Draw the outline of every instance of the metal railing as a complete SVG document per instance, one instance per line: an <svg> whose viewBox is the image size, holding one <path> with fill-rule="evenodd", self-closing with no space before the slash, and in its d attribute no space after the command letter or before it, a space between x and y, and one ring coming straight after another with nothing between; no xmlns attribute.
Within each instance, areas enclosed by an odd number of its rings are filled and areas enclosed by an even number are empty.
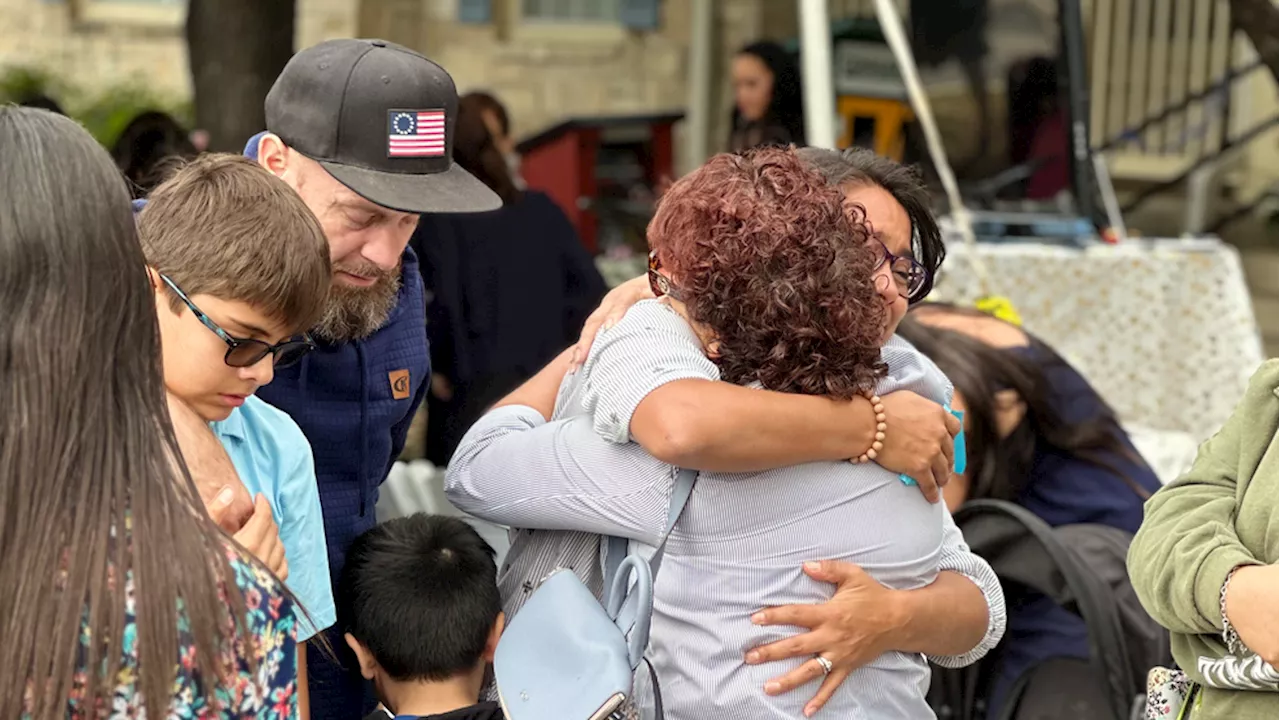
<svg viewBox="0 0 1280 720"><path fill-rule="evenodd" d="M1240 52L1233 32L1229 0L1089 0L1085 5L1090 47L1091 128L1095 152L1104 154L1114 179L1142 181L1143 187L1125 201L1121 211L1128 213L1151 198L1212 171L1228 154L1241 149L1277 125L1278 116L1273 112L1251 117L1234 118L1241 89L1266 67L1253 52ZM1199 196L1208 190L1196 181L1188 192ZM1188 197L1192 203L1205 204L1205 197Z"/></svg>

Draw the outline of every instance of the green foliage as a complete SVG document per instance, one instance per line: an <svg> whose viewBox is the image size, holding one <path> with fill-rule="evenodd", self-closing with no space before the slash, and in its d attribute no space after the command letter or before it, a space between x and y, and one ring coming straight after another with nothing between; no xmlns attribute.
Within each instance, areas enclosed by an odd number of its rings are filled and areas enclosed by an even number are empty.
<svg viewBox="0 0 1280 720"><path fill-rule="evenodd" d="M69 112L86 127L95 138L105 146L111 147L129 123L140 114L149 111L161 111L172 115L180 124L189 127L193 113L189 103L177 103L159 96L139 83L126 83L105 90L89 98L87 102L75 104Z"/></svg>
<svg viewBox="0 0 1280 720"><path fill-rule="evenodd" d="M103 145L110 148L128 124L141 113L148 111L161 111L170 114L181 124L190 127L194 117L194 108L190 100L165 97L146 86L139 80L128 81L92 91L77 87L42 69L27 67L13 67L0 70L0 103L21 103L40 95L46 95L56 100L70 116L79 121Z"/></svg>
<svg viewBox="0 0 1280 720"><path fill-rule="evenodd" d="M52 74L37 68L19 66L7 69L0 73L0 102L22 103L41 95L57 98L65 93L66 88L54 78Z"/></svg>

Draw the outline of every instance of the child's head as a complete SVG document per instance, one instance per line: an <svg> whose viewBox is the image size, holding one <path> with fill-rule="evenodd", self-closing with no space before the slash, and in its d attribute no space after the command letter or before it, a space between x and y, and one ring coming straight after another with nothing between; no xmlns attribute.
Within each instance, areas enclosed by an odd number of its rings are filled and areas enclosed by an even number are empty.
<svg viewBox="0 0 1280 720"><path fill-rule="evenodd" d="M348 553L336 596L338 624L359 661L361 673L375 684L385 703L389 685L464 680L474 682L477 694L487 663L491 662L503 625L493 549L465 521L454 517L418 514L380 524L357 538Z"/></svg>
<svg viewBox="0 0 1280 720"><path fill-rule="evenodd" d="M154 190L137 221L155 292L162 340L164 377L167 388L194 408L206 420L224 419L252 393L272 379L274 364L295 360L310 347L302 335L322 313L332 279L328 244L319 224L295 191L252 161L233 155L204 155L190 162Z"/></svg>

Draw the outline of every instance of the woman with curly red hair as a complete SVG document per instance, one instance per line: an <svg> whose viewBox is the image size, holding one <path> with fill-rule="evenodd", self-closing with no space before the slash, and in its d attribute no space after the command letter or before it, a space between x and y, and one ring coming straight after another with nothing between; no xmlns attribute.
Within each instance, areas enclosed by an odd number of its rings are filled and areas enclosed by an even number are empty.
<svg viewBox="0 0 1280 720"><path fill-rule="evenodd" d="M663 533L675 469L629 439L630 415L644 395L672 378L708 375L749 387L847 400L863 393L880 409L879 393L908 389L945 406L951 389L938 370L902 342L884 343L893 331L884 296L898 293L895 269L903 268L845 204L843 193L806 167L792 150L767 149L716 157L671 187L649 228L654 299L636 304L619 324L601 333L580 371L565 376L569 353L497 405L463 439L446 478L446 493L462 510L519 529L499 578L507 617L515 617L540 580L555 568L570 568L598 594L605 580L599 563L601 537L614 536L655 547ZM872 463L891 429L882 422L857 462L811 462L749 472L703 472L668 542L661 579L656 586L650 651L668 718L776 718L810 714L826 702L833 717L931 718L924 694L930 671L922 653L937 647L904 632L846 669L822 654L758 664L745 651L791 637L795 628L765 625L756 614L761 607L819 603L831 598L833 587L806 574L805 564L824 557L856 563L906 606L911 592L935 582L941 569L960 573L1000 594L991 568L969 554L943 505L931 503L892 472ZM782 694L772 678L801 668L823 682L819 702L799 694ZM978 642L971 634L966 644L950 647L965 653Z"/></svg>
<svg viewBox="0 0 1280 720"><path fill-rule="evenodd" d="M887 313L871 280L875 259L867 247L868 231L858 215L845 213L841 193L801 166L793 152L760 150L747 155L721 155L670 188L649 227L652 283L669 285L666 302L694 325L724 380L743 385L758 383L766 389L848 399L869 390L884 369L879 357Z"/></svg>

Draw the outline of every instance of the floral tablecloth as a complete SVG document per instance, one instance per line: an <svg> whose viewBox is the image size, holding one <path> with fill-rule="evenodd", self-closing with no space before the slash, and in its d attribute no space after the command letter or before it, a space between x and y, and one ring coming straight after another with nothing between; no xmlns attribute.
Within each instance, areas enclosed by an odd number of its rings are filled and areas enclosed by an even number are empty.
<svg viewBox="0 0 1280 720"><path fill-rule="evenodd" d="M1184 433L1201 440L1214 432L1230 414L1264 356L1239 256L1235 249L1212 239L1132 241L1118 246L1102 245L1081 249L1034 244L977 244L976 253L989 272L990 292L1008 297L1022 316L1025 328L1051 345L1088 378L1128 425ZM950 242L946 261L931 299L970 304L985 294L974 268L974 250L961 242Z"/></svg>

